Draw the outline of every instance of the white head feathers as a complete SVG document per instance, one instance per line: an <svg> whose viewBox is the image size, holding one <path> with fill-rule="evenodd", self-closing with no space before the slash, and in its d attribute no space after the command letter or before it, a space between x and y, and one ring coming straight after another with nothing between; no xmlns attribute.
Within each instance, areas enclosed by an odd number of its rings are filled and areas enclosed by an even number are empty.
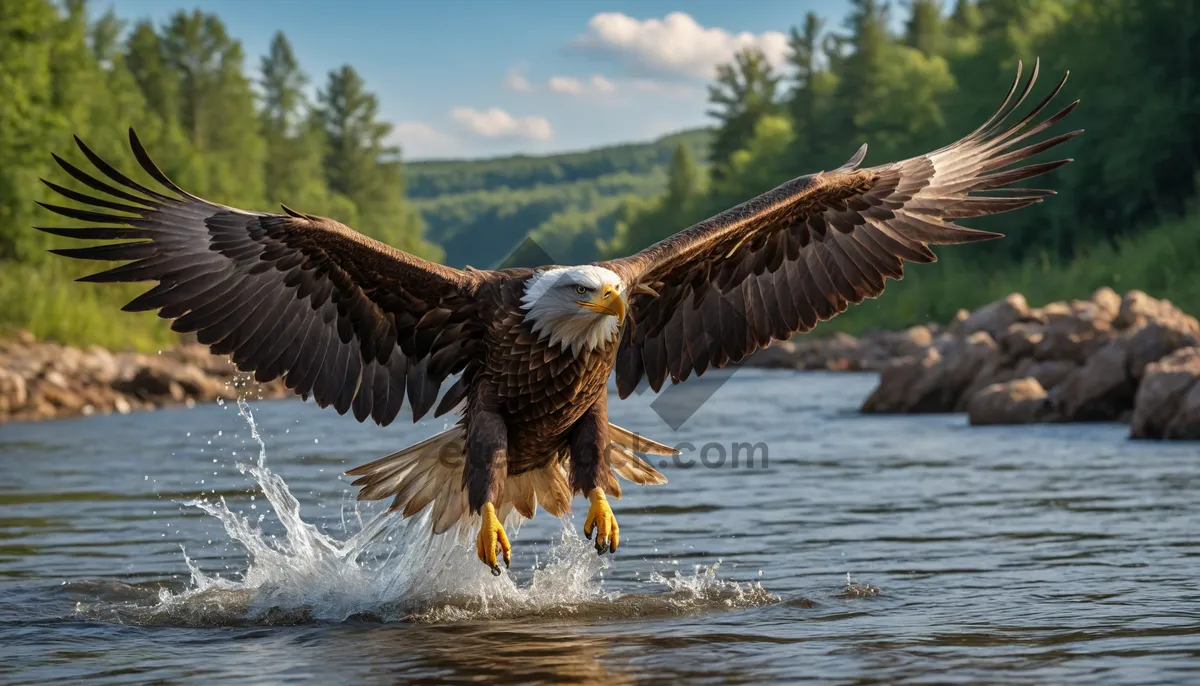
<svg viewBox="0 0 1200 686"><path fill-rule="evenodd" d="M622 324L617 317L580 307L578 301L586 298L579 289L587 289L588 293L602 292L607 287L611 287L619 297L625 298L625 288L619 276L611 270L593 265L584 265L537 271L526 281L526 291L520 303L533 332L553 345L560 344L571 349L575 355L592 350L613 339Z"/></svg>

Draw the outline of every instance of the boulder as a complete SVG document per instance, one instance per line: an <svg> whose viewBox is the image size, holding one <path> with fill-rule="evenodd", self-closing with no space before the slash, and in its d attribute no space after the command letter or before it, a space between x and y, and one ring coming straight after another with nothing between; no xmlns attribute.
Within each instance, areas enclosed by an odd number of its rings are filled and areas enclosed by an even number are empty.
<svg viewBox="0 0 1200 686"><path fill-rule="evenodd" d="M1128 366L1133 379L1141 379L1147 365L1160 359L1181 348L1200 345L1200 325L1195 318L1184 314L1165 301L1161 301L1168 307L1162 308L1155 317L1136 327L1129 341Z"/></svg>
<svg viewBox="0 0 1200 686"><path fill-rule="evenodd" d="M1151 320L1169 317L1173 311L1178 311L1169 301L1156 299L1142 291L1134 289L1126 293L1122 300L1117 317L1112 324L1118 329L1126 329L1141 326Z"/></svg>
<svg viewBox="0 0 1200 686"><path fill-rule="evenodd" d="M973 425L1016 424L1024 424L1050 421L1054 415L1047 392L1036 379L1029 377L988 385L970 398L967 404L968 422Z"/></svg>
<svg viewBox="0 0 1200 686"><path fill-rule="evenodd" d="M1126 364L1127 344L1123 338L1114 338L1089 358L1086 363L1068 374L1050 393L1050 401L1055 410L1065 421L1109 421L1118 419L1131 406L1136 389L1136 383L1130 374Z"/></svg>
<svg viewBox="0 0 1200 686"><path fill-rule="evenodd" d="M1111 325L1113 324L1119 315L1123 301L1120 295L1115 292L1112 288L1106 287L1101 287L1094 292L1091 298L1091 302L1095 304L1101 316Z"/></svg>
<svg viewBox="0 0 1200 686"><path fill-rule="evenodd" d="M860 338L867 359L879 367L892 359L919 354L934 343L935 327L928 325L916 325L899 332L887 331L873 331Z"/></svg>
<svg viewBox="0 0 1200 686"><path fill-rule="evenodd" d="M1080 366L1069 361L1057 360L1034 361L1030 359L1027 364L1019 368L1021 375L1031 377L1037 380L1044 389L1049 390L1057 386L1067 379Z"/></svg>
<svg viewBox="0 0 1200 686"><path fill-rule="evenodd" d="M24 378L20 375L3 367L0 367L0 415L15 413L25 406L28 401L28 389Z"/></svg>
<svg viewBox="0 0 1200 686"><path fill-rule="evenodd" d="M997 341L1000 352L1010 360L1017 360L1033 356L1035 349L1041 344L1045 337L1046 326L1039 322L1020 322L1011 325Z"/></svg>
<svg viewBox="0 0 1200 686"><path fill-rule="evenodd" d="M996 344L986 332L979 331L963 339L953 338L939 339L937 345L925 349L920 356L911 356L894 361L882 370L879 385L863 404L861 411L865 413L923 413L952 412L987 360L996 354Z"/></svg>
<svg viewBox="0 0 1200 686"><path fill-rule="evenodd" d="M957 325L955 332L964 337L979 332L985 332L994 339L1000 338L1013 324L1030 319L1031 312L1025 297L1018 293L1014 293L1001 300L988 304L971 314Z"/></svg>
<svg viewBox="0 0 1200 686"><path fill-rule="evenodd" d="M81 362L81 373L85 374L98 383L111 384L118 378L120 371L116 358L111 352L104 348L97 346L91 346Z"/></svg>
<svg viewBox="0 0 1200 686"><path fill-rule="evenodd" d="M1189 421L1175 422L1184 400L1200 378L1200 348L1189 347L1177 350L1162 359L1147 365L1135 397L1131 436L1135 438L1168 438L1168 428L1186 433ZM1194 425L1192 430L1200 430L1200 425Z"/></svg>
<svg viewBox="0 0 1200 686"><path fill-rule="evenodd" d="M778 369L802 369L802 362L797 344L791 341L775 341L766 348L756 351L745 360L745 365L751 367Z"/></svg>
<svg viewBox="0 0 1200 686"><path fill-rule="evenodd" d="M1164 431L1164 438L1178 440L1200 440L1200 383L1196 383L1180 401L1174 416Z"/></svg>
<svg viewBox="0 0 1200 686"><path fill-rule="evenodd" d="M1068 302L1063 301L1050 303L1032 312L1030 317L1037 320L1037 324L1025 323L1012 327L1006 336L1008 345L1013 351L1010 356L1016 357L1028 354L1039 360L1064 360L1081 364L1092 354L1114 337L1111 320L1106 311L1092 301L1077 300Z"/></svg>

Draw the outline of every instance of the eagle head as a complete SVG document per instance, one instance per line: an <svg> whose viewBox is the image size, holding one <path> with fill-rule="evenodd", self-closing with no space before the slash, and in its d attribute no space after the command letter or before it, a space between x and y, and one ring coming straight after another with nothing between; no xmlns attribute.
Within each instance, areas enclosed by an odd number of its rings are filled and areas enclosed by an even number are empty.
<svg viewBox="0 0 1200 686"><path fill-rule="evenodd" d="M593 265L538 270L527 280L525 293L521 301L524 317L540 340L548 339L551 345L560 344L571 349L575 355L592 350L610 341L617 335L626 313L625 286L618 275L609 269Z"/></svg>

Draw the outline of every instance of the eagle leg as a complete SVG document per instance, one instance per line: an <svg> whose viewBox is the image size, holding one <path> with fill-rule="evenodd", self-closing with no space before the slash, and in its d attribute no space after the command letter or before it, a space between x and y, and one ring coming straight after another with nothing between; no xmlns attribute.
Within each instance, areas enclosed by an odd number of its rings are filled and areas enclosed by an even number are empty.
<svg viewBox="0 0 1200 686"><path fill-rule="evenodd" d="M607 500L606 494L619 498L621 493L608 458L608 450L610 443L606 396L601 396L580 418L572 428L570 439L571 485L573 493L583 492L591 503L584 527L584 534L590 541L594 530L596 534L595 546L598 554L602 555L606 552L615 552L618 542L618 529L615 518Z"/></svg>
<svg viewBox="0 0 1200 686"><path fill-rule="evenodd" d="M482 509L482 515L483 519L477 539L477 554L480 560L490 567L494 576L499 576L501 572L497 558L497 547L501 550L504 563L506 568L510 566L511 558L511 546L503 527L496 514L492 502L487 502Z"/></svg>
<svg viewBox="0 0 1200 686"><path fill-rule="evenodd" d="M590 541L594 530L596 535L595 546L598 554L602 555L607 550L615 553L619 542L619 528L614 515L608 503L604 491L597 487L590 490L587 495L591 504L584 525L584 534Z"/></svg>
<svg viewBox="0 0 1200 686"><path fill-rule="evenodd" d="M506 534L495 510L495 504L503 504L503 489L507 467L507 427L502 417L493 410L480 408L468 414L467 425L467 463L463 473L463 484L467 492L468 506L471 513L477 512L483 517L477 540L477 553L480 560L490 567L493 574L498 577L501 573L497 560L497 545L501 549L506 567L511 563L511 547Z"/></svg>

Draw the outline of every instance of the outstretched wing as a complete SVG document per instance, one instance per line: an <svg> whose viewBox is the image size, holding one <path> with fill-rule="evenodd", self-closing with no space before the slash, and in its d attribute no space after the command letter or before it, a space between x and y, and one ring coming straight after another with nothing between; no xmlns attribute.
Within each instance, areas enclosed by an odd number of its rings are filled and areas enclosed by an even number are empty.
<svg viewBox="0 0 1200 686"><path fill-rule="evenodd" d="M1029 114L1005 129L1003 124L1029 94L1038 75L1037 64L1016 102L1010 105L1021 81L1021 66L1009 94L996 114L968 136L940 150L895 163L859 170L866 146L841 168L798 178L672 236L630 257L599 263L618 273L630 286L645 286L632 295L630 325L625 328L616 366L617 387L622 398L633 391L644 374L656 392L669 374L674 383L739 360L773 341L804 332L844 311L851 304L882 293L886 278L901 279L904 261L927 263L936 259L928 245L974 242L1001 235L957 226L954 221L1014 210L1040 201L1053 191L1006 187L1057 169L1070 159L1007 168L1076 136L1079 130L1011 149L1062 120L1078 102L1029 127L1062 87L1067 76Z"/></svg>
<svg viewBox="0 0 1200 686"><path fill-rule="evenodd" d="M158 310L177 332L192 332L216 354L229 354L236 365L262 382L282 377L289 389L324 406L387 426L397 416L407 391L415 422L430 409L446 376L462 370L476 348L480 332L473 293L487 273L467 273L427 261L360 234L334 220L299 213L284 207L286 214L248 212L203 200L179 188L156 167L131 129L130 141L135 157L150 176L164 187L162 192L145 187L119 172L77 139L78 146L101 175L91 175L55 155L54 159L69 175L98 194L83 193L43 180L56 193L89 207L85 209L39 203L61 216L101 226L85 228L40 228L47 233L79 239L119 239L125 242L51 251L70 258L127 262L120 266L79 279L90 282L155 281L159 283L124 307L126 311Z"/></svg>

